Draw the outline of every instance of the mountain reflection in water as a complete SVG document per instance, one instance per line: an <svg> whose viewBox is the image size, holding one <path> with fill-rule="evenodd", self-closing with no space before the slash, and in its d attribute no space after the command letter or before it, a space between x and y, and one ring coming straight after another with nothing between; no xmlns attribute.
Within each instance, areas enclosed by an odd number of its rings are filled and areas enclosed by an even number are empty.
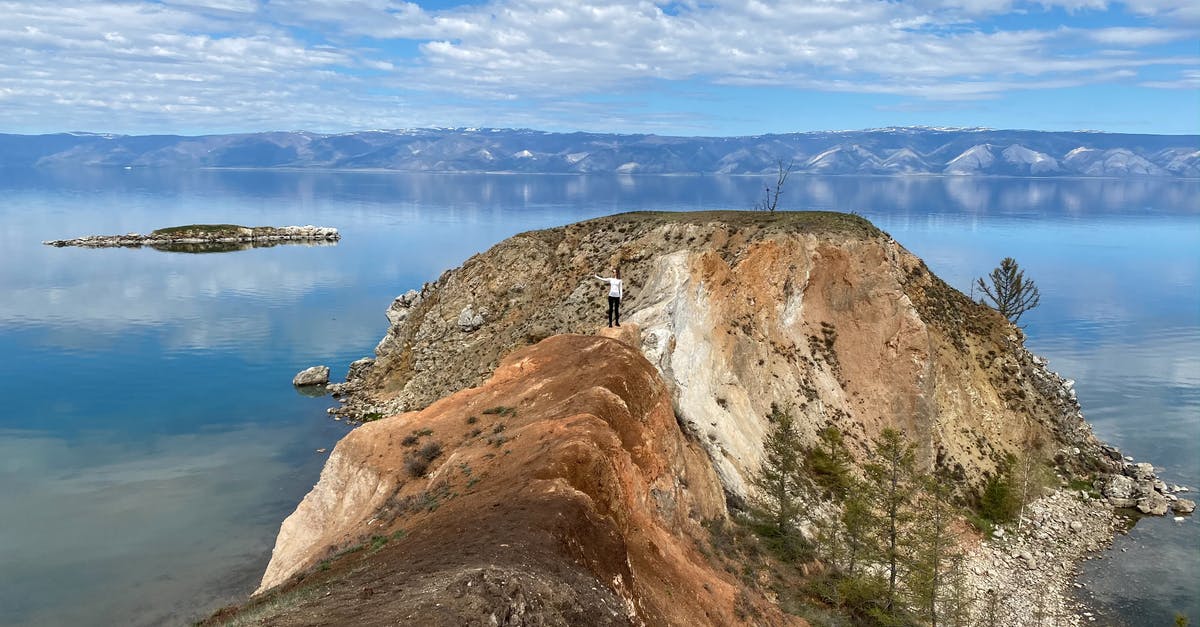
<svg viewBox="0 0 1200 627"><path fill-rule="evenodd" d="M749 209L763 188L757 177L449 175L375 173L61 169L0 172L0 355L0 376L13 390L0 417L0 601L6 625L185 623L255 588L281 523L316 480L328 450L347 429L326 416L329 398L304 398L289 383L297 370L323 362L340 378L351 361L370 354L387 327L384 311L393 298L512 234L622 211ZM1079 398L1098 435L1136 457L1159 465L1165 482L1200 487L1200 276L1200 182L1160 180L1053 180L958 177L792 177L780 207L858 212L888 232L946 281L964 291L1005 256L1013 256L1042 289L1042 306L1026 315L1030 349L1049 358L1051 368L1076 381ZM1108 558L1085 563L1083 579L1105 617L1130 624L1171 624L1176 610L1200 619L1195 587L1200 581L1200 525L1193 517L1177 524L1169 519L1143 519ZM155 250L49 248L39 243L64 232L138 233L163 223L335 224L352 246L304 245L236 248L238 255L161 255Z"/></svg>

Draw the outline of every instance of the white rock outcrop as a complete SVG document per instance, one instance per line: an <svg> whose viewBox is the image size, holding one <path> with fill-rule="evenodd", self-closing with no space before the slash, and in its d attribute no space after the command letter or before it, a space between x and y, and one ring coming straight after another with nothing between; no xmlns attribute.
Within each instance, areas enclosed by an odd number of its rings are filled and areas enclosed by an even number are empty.
<svg viewBox="0 0 1200 627"><path fill-rule="evenodd" d="M334 449L326 462L317 485L307 494L294 512L283 521L271 557L256 594L277 585L296 572L301 564L311 560L311 546L336 546L354 537L354 533L361 531L347 524L361 520L380 507L394 487L394 478L399 473L391 473L391 478L384 477L361 463L358 456L340 442ZM359 429L370 429L375 425L367 424Z"/></svg>
<svg viewBox="0 0 1200 627"><path fill-rule="evenodd" d="M297 387L306 387L311 386L324 385L329 382L329 378L330 370L328 366L320 365L310 367L296 374L293 380L293 385Z"/></svg>

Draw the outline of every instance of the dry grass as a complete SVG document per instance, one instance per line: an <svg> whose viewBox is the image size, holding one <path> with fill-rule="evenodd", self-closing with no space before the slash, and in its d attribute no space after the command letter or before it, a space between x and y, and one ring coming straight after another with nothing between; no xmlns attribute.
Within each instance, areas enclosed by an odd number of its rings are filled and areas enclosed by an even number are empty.
<svg viewBox="0 0 1200 627"><path fill-rule="evenodd" d="M617 214L588 221L583 224L655 226L663 224L694 224L698 225L721 223L739 227L758 227L772 230L799 231L817 233L840 233L865 237L879 236L883 232L866 219L856 214L824 211L778 211L774 212L725 210L723 211L669 212L642 211Z"/></svg>

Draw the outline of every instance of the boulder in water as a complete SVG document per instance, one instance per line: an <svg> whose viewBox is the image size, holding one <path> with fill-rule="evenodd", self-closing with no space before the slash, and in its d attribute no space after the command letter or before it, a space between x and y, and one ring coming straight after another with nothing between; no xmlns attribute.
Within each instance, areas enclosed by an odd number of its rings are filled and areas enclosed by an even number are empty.
<svg viewBox="0 0 1200 627"><path fill-rule="evenodd" d="M293 385L299 387L307 387L311 386L324 385L328 383L330 370L328 366L320 365L308 368L296 374L293 380Z"/></svg>

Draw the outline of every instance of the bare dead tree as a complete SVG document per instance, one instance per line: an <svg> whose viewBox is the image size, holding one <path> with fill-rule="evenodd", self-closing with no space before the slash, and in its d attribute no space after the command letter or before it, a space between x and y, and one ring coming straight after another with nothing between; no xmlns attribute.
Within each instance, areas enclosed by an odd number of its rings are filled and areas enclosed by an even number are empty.
<svg viewBox="0 0 1200 627"><path fill-rule="evenodd" d="M785 183L794 167L794 163L790 161L785 164L782 158L777 161L777 181L774 187L767 185L764 191L762 200L755 205L754 209L757 211L764 211L773 212L777 209L779 200Z"/></svg>

